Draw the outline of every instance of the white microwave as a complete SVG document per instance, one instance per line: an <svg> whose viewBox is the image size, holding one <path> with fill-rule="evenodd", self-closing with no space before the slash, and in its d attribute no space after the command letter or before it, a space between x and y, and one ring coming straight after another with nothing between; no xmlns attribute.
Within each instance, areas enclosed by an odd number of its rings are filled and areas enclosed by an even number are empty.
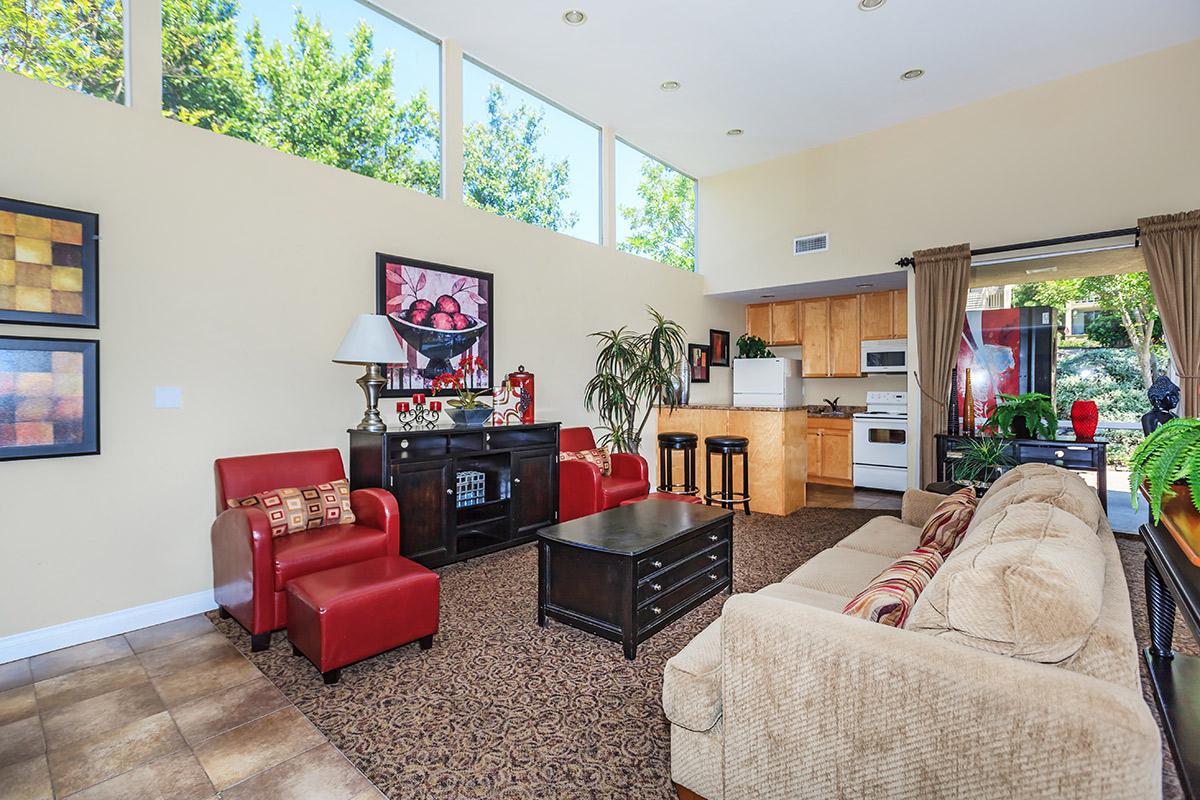
<svg viewBox="0 0 1200 800"><path fill-rule="evenodd" d="M861 345L861 373L905 373L907 369L907 339L892 339L863 341Z"/></svg>

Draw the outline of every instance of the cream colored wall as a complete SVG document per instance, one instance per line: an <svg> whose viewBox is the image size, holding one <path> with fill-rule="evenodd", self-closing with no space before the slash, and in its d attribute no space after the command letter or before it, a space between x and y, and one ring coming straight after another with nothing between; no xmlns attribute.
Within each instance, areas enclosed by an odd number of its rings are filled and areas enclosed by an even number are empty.
<svg viewBox="0 0 1200 800"><path fill-rule="evenodd" d="M700 255L710 292L726 292L883 272L915 249L967 241L978 247L1130 226L1141 216L1194 208L1200 205L1200 158L1196 157L1195 133L1200 127L1200 40L744 169L701 180ZM795 236L828 231L831 247L827 253L793 257L790 244Z"/></svg>
<svg viewBox="0 0 1200 800"><path fill-rule="evenodd" d="M649 303L688 327L692 341L707 342L709 327L742 332L743 309L703 297L703 278L579 240L286 155L9 74L0 74L0 107L11 110L0 130L0 190L10 197L99 212L101 234L101 329L94 331L0 325L0 335L95 337L101 339L101 456L0 463L0 637L211 588L208 530L213 516L212 460L218 456L346 445L346 428L358 422L364 406L355 368L329 362L353 315L374 310L374 254L380 251L495 272L497 372L525 365L537 375L538 416L571 424L592 424L580 401L595 353L587 333L626 324L643 327ZM731 370L714 368L712 384L694 387L697 400L729 402ZM182 409L154 410L154 386L182 386Z"/></svg>

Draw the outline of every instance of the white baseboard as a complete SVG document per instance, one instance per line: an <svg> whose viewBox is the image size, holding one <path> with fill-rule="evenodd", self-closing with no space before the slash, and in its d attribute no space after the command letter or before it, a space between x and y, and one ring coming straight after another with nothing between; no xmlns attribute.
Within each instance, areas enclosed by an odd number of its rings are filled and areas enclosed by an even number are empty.
<svg viewBox="0 0 1200 800"><path fill-rule="evenodd" d="M0 664L16 660L178 619L217 608L211 589L194 593L74 621L0 638Z"/></svg>

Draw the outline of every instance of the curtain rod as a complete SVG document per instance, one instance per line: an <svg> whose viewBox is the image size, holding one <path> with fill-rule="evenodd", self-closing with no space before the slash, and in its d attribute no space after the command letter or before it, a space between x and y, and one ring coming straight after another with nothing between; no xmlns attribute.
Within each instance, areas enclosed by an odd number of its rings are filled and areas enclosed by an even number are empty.
<svg viewBox="0 0 1200 800"><path fill-rule="evenodd" d="M1041 240L1025 242L1008 245L974 249L970 251L970 256L984 255L1087 241L1114 238L1124 236L1133 236L1135 240L1134 246L1140 246L1140 228L1134 227ZM896 265L900 267L915 267L915 259L911 256L907 256L895 261Z"/></svg>

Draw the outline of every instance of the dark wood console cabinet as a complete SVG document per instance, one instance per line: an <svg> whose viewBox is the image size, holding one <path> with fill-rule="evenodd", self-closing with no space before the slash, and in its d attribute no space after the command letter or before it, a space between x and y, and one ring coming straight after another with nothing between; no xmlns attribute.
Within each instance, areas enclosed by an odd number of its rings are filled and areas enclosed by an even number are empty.
<svg viewBox="0 0 1200 800"><path fill-rule="evenodd" d="M472 427L465 426L376 433L350 430L350 481L353 488L381 487L390 491L398 501L401 523L401 554L428 567L435 567L532 541L539 529L558 521L558 483L559 423L536 423L528 425ZM482 502L463 507L457 505L457 473L470 470L485 475L485 494Z"/></svg>

